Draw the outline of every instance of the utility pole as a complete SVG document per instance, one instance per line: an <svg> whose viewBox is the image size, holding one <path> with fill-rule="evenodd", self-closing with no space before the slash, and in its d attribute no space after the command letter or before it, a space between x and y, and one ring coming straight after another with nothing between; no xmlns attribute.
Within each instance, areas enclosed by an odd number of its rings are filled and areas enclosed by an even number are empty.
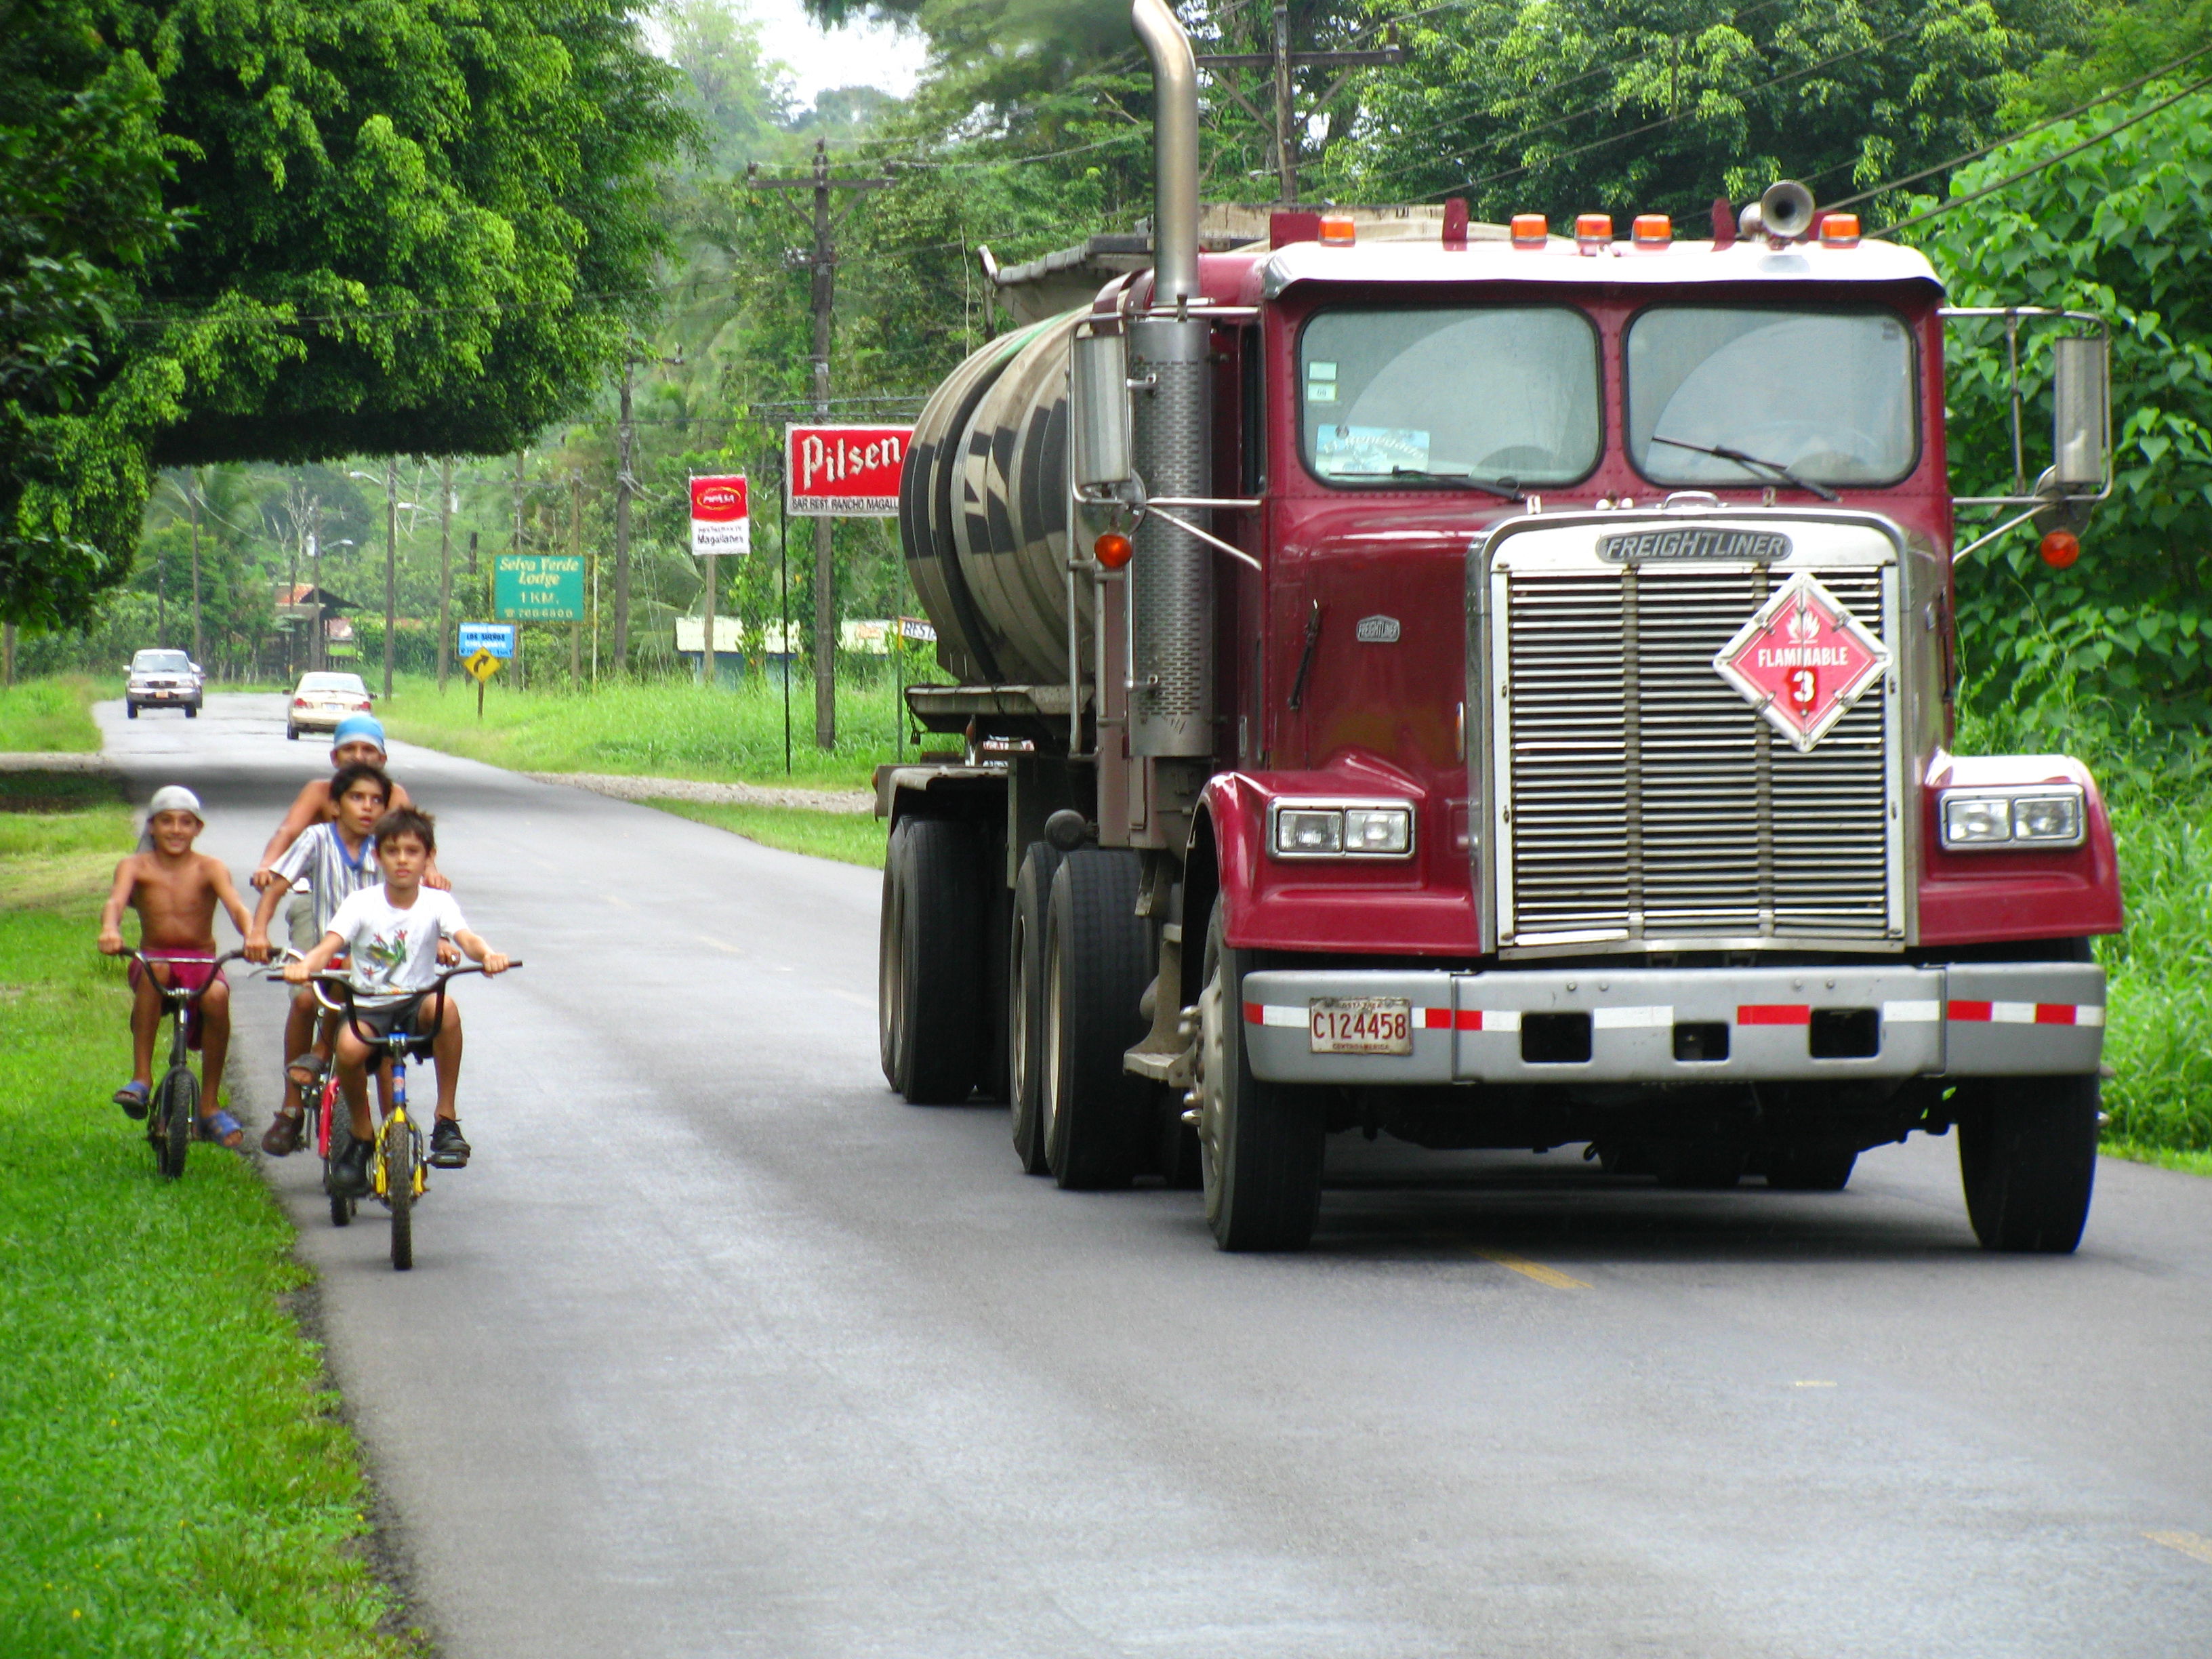
<svg viewBox="0 0 2212 1659"><path fill-rule="evenodd" d="M192 662L198 665L204 653L201 602L200 560L200 505L198 480L187 471L186 497L191 524L191 586Z"/></svg>
<svg viewBox="0 0 2212 1659"><path fill-rule="evenodd" d="M1272 127L1280 204L1287 206L1297 202L1296 117L1293 77L1295 69L1316 66L1340 66L1346 70L1316 101L1316 108L1326 107L1342 89L1353 69L1375 65L1393 65L1403 63L1404 51L1395 43L1395 27L1388 22L1376 27L1393 27L1392 44L1380 49L1294 52L1291 49L1289 9L1285 3L1273 6L1272 49L1256 53L1196 54L1197 64L1209 70L1261 69L1269 71L1272 80L1272 120L1224 78L1218 84L1261 125Z"/></svg>
<svg viewBox="0 0 2212 1659"><path fill-rule="evenodd" d="M793 252L790 263L812 272L813 356L813 394L817 420L826 420L830 411L830 353L836 256L831 236L830 193L838 189L867 191L889 187L890 179L834 179L830 173L825 139L817 139L811 179L793 180L763 180L749 171L748 184L757 189L812 191L812 250ZM814 518L815 655L817 743L823 750L833 749L836 742L835 664L836 624L831 520L824 516Z"/></svg>
<svg viewBox="0 0 2212 1659"><path fill-rule="evenodd" d="M581 522L582 479L580 471L572 471L570 475L571 520L571 551L580 565L582 559ZM582 685L580 646L583 624L580 622L571 624L571 685L572 692Z"/></svg>
<svg viewBox="0 0 2212 1659"><path fill-rule="evenodd" d="M387 703L392 697L396 607L396 542L397 495L396 457L387 457L385 481L386 497L387 539L386 568L382 694Z"/></svg>
<svg viewBox="0 0 2212 1659"><path fill-rule="evenodd" d="M626 353L620 386L615 508L615 535L616 554L612 653L618 676L627 669L629 613L629 544L634 434L633 402L634 373L637 360L634 353Z"/></svg>
<svg viewBox="0 0 2212 1659"><path fill-rule="evenodd" d="M451 522L455 502L453 487L453 463L450 456L441 458L441 568L437 685L441 697L449 672L451 652Z"/></svg>
<svg viewBox="0 0 2212 1659"><path fill-rule="evenodd" d="M523 505L526 486L525 480L526 450L519 448L516 453L514 486L514 524L512 550L520 554L523 544ZM516 688L519 691L526 688L526 653L524 647L523 625L519 619L516 623L515 653ZM495 562L492 586L495 610L496 590Z"/></svg>

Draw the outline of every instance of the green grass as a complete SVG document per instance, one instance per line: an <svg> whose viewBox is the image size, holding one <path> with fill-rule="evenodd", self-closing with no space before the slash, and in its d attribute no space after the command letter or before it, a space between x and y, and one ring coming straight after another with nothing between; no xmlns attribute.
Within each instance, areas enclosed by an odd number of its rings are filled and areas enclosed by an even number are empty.
<svg viewBox="0 0 2212 1659"><path fill-rule="evenodd" d="M666 811L726 830L775 848L880 869L885 860L886 826L872 814L835 812L768 805L722 805L658 798L646 803Z"/></svg>
<svg viewBox="0 0 2212 1659"><path fill-rule="evenodd" d="M441 699L432 679L407 678L395 687L395 698L377 710L391 736L519 770L676 777L851 790L869 788L874 766L896 758L895 686L891 679L838 686L838 746L826 754L813 744L813 687L802 682L792 687L793 772L784 771L783 701L780 688L755 679L736 689L706 690L684 683L606 684L595 692L517 690L494 682L479 725L474 687L458 676Z"/></svg>
<svg viewBox="0 0 2212 1659"><path fill-rule="evenodd" d="M2031 709L1962 720L1958 747L1964 753L2070 751L2092 767L2112 814L2125 904L2126 931L2095 944L2109 977L2106 1058L2118 1074L2104 1085L2107 1152L2212 1174L2212 744L2200 735L2158 731L2095 702L2051 696Z"/></svg>
<svg viewBox="0 0 2212 1659"><path fill-rule="evenodd" d="M25 681L0 690L0 752L90 752L100 749L100 737L88 710L92 702L100 696L117 695L114 688L88 677L75 675Z"/></svg>
<svg viewBox="0 0 2212 1659"><path fill-rule="evenodd" d="M95 955L92 942L106 871L129 844L128 814L112 802L64 814L0 815L0 880L30 860L85 861L78 879L52 881L39 899L0 904L0 1653L55 1659L115 1656L392 1659L416 1644L378 1632L393 1606L361 1552L367 1494L353 1438L283 1297L309 1279L291 1254L292 1230L247 1163L198 1146L180 1182L160 1181L142 1132L106 1100L128 1072L127 992L120 963Z"/></svg>

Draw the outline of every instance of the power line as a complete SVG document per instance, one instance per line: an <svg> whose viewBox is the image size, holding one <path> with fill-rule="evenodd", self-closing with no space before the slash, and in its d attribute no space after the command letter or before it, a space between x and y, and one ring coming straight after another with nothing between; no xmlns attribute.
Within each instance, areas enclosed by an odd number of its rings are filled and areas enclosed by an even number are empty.
<svg viewBox="0 0 2212 1659"><path fill-rule="evenodd" d="M2212 44L2191 52L2157 70L2057 115L2048 117L1982 147L1870 188L1858 194L1822 206L1832 209L1848 207L1978 159L2032 134L2078 116L2161 77L2212 51Z"/></svg>
<svg viewBox="0 0 2212 1659"><path fill-rule="evenodd" d="M2112 137L2212 85L2212 76L2207 76L2108 129L1966 195L1954 198L1931 210L1881 228L1874 234L1886 236L1923 222L1999 191Z"/></svg>

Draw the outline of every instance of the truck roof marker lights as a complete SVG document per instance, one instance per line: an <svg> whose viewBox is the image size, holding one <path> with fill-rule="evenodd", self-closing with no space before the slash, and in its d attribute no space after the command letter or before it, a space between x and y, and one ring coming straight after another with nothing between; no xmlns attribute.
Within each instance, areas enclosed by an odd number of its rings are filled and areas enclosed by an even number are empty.
<svg viewBox="0 0 2212 1659"><path fill-rule="evenodd" d="M1547 246L1548 240L1548 225L1545 216L1538 214L1516 214L1510 220L1510 241L1515 248L1523 250L1540 250Z"/></svg>
<svg viewBox="0 0 2212 1659"><path fill-rule="evenodd" d="M1671 219L1666 215L1638 215L1632 222L1632 240L1634 246L1640 251L1661 251L1670 246L1673 240Z"/></svg>
<svg viewBox="0 0 2212 1659"><path fill-rule="evenodd" d="M1819 231L1819 240L1823 246L1828 248L1849 248L1857 246L1861 240L1860 222L1856 215L1845 213L1830 213L1821 218Z"/></svg>
<svg viewBox="0 0 2212 1659"><path fill-rule="evenodd" d="M1575 232L1578 250L1583 256L1594 256L1611 244L1613 238L1613 222L1610 215L1602 213L1585 213L1577 216Z"/></svg>
<svg viewBox="0 0 2212 1659"><path fill-rule="evenodd" d="M1319 241L1324 246L1352 246L1356 241L1356 222L1351 216L1323 214L1320 221Z"/></svg>

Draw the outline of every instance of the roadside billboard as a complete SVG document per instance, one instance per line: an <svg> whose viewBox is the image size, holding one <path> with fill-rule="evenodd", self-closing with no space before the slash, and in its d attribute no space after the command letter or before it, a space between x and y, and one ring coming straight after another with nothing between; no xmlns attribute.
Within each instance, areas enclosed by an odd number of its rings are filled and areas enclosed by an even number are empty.
<svg viewBox="0 0 2212 1659"><path fill-rule="evenodd" d="M746 476L741 475L694 475L690 480L691 551L694 556L744 556L750 554L749 494Z"/></svg>
<svg viewBox="0 0 2212 1659"><path fill-rule="evenodd" d="M792 514L822 516L896 516L902 468L913 429L909 425L791 425L786 428L785 472L787 510Z"/></svg>
<svg viewBox="0 0 2212 1659"><path fill-rule="evenodd" d="M504 660L512 659L515 653L518 629L510 623L462 623L458 625L457 656L465 659L480 650L487 651L493 658Z"/></svg>
<svg viewBox="0 0 2212 1659"><path fill-rule="evenodd" d="M494 612L500 619L515 622L581 622L585 617L585 560L575 555L506 553L496 556L494 566Z"/></svg>

